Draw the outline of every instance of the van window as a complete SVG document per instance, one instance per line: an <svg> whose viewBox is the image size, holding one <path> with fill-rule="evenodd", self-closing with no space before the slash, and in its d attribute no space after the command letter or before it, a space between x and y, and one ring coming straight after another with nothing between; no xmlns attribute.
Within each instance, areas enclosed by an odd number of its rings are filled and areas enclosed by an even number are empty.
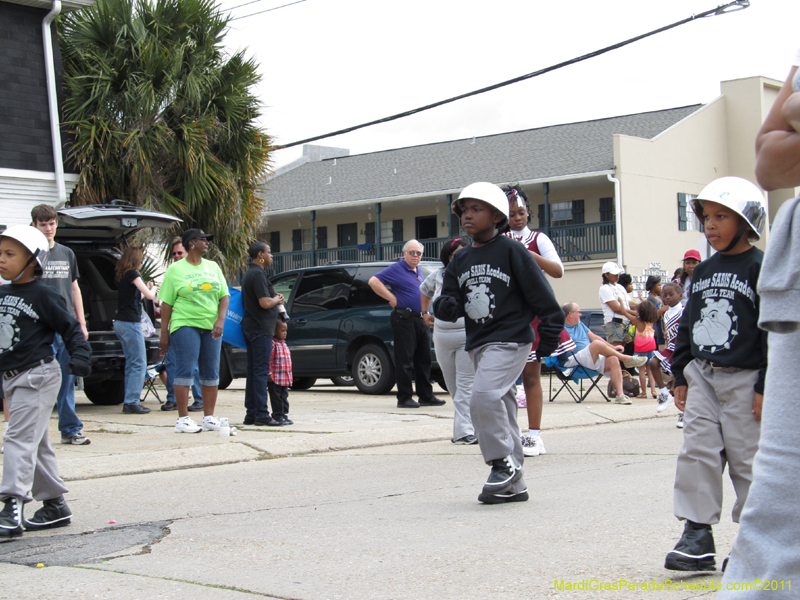
<svg viewBox="0 0 800 600"><path fill-rule="evenodd" d="M319 271L304 272L292 304L291 315L320 311L341 310L347 308L347 301L355 269L326 269Z"/></svg>

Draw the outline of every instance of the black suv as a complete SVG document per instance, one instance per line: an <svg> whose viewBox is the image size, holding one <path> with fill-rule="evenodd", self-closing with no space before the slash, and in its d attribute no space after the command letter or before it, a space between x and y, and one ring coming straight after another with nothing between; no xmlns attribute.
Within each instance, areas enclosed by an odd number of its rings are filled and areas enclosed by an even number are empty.
<svg viewBox="0 0 800 600"><path fill-rule="evenodd" d="M332 378L335 383L344 384L352 380L361 392L372 394L384 394L390 392L395 383L393 336L390 324L391 309L387 302L374 293L367 283L371 277L393 263L387 262L337 263L283 272L271 278L275 291L284 295L289 316L287 343L292 353L294 389L308 389L320 378ZM244 377L246 373L246 352L223 343L223 358L220 370L220 387L227 387L232 377ZM443 377L433 355L431 377L442 386ZM422 262L419 266L424 277L442 264Z"/></svg>
<svg viewBox="0 0 800 600"><path fill-rule="evenodd" d="M63 208L58 211L59 225L55 240L73 250L76 256L79 272L78 284L81 290L92 355L92 374L84 380L84 392L89 400L98 405L118 405L124 401L124 356L120 342L113 330L113 321L118 305L117 283L115 279L115 264L121 256L119 248L126 238L145 228L168 228L181 219L163 213L141 209L119 200L110 204ZM147 364L159 363L158 336L146 339ZM152 303L146 301L146 307L152 320L153 316Z"/></svg>

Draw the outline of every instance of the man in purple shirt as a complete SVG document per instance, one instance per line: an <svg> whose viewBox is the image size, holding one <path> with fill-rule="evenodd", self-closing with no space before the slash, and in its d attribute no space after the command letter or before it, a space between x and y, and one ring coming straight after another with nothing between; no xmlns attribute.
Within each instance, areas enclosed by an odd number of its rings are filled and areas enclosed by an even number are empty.
<svg viewBox="0 0 800 600"><path fill-rule="evenodd" d="M398 408L417 408L421 406L440 406L446 402L434 397L430 380L431 356L430 351L431 345L430 330L423 320L421 310L420 285L425 278L417 267L422 257L423 246L416 240L410 240L403 246L403 260L393 264L371 277L368 283L375 293L387 300L392 308L391 325L394 337L395 367L396 371ZM413 400L412 376L415 376L417 394L419 402ZM387 283L392 289L386 287Z"/></svg>

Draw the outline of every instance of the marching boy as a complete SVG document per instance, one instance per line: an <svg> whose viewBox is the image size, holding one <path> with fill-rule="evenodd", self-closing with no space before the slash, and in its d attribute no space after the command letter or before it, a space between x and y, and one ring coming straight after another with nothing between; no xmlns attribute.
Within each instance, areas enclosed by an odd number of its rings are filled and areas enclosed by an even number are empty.
<svg viewBox="0 0 800 600"><path fill-rule="evenodd" d="M500 234L508 222L509 202L503 191L493 183L479 182L467 186L452 205L453 212L460 217L463 229L473 238L472 244L454 255L445 273L442 294L433 304L437 318L453 322L465 316L467 350L475 366L475 375L470 406L475 431L484 460L492 469L478 500L490 504L526 501L529 497L523 477L523 450L516 418L515 382L524 368L534 336L530 323L538 316L541 321L538 330L540 337L537 353L546 357L556 349L565 318L541 270L523 245Z"/></svg>
<svg viewBox="0 0 800 600"><path fill-rule="evenodd" d="M738 523L751 484L753 459L759 444L761 410L767 361L767 334L758 328L759 300L756 290L764 253L750 243L760 238L766 212L763 193L749 181L735 177L723 177L707 185L693 202L693 209L704 226L705 237L717 253L695 267L689 299L680 322L675 350L672 359L672 371L675 378L674 403L684 414L684 443L678 457L674 489L674 510L676 518L686 521L682 538L666 558L665 568L682 571L715 570L715 547L711 527L718 522L722 507L722 478L726 462L736 495L731 519Z"/></svg>
<svg viewBox="0 0 800 600"><path fill-rule="evenodd" d="M5 439L3 473L0 496L4 508L0 512L0 539L21 536L24 529L35 530L64 526L70 523L71 513L62 495L68 491L58 473L56 458L49 441L48 425L61 383L61 369L54 357L52 345L55 332L61 335L70 353L69 372L78 376L88 376L91 371L91 351L78 322L67 310L66 301L58 292L35 278L45 267L49 249L48 241L41 232L31 226L12 226L0 234L0 276L12 283L0 287L0 369L3 379L3 386L10 409L10 424ZM23 505L35 499L44 503L31 519L23 518Z"/></svg>

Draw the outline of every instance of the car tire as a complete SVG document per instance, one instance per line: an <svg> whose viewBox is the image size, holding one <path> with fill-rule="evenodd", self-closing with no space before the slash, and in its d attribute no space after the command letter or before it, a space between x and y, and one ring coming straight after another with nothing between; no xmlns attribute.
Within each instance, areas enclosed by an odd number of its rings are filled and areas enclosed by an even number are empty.
<svg viewBox="0 0 800 600"><path fill-rule="evenodd" d="M84 382L84 393L89 400L94 404L102 406L106 406L119 405L123 403L125 394L125 387L123 379L116 380L109 379L90 383Z"/></svg>
<svg viewBox="0 0 800 600"><path fill-rule="evenodd" d="M337 386L350 386L354 385L354 379L350 374L345 376L339 376L331 378L331 381Z"/></svg>
<svg viewBox="0 0 800 600"><path fill-rule="evenodd" d="M293 382L290 389L297 390L308 390L316 383L317 379L312 377L302 377L293 379Z"/></svg>
<svg viewBox="0 0 800 600"><path fill-rule="evenodd" d="M222 352L220 362L219 371L218 388L223 390L228 388L232 382L232 376L227 360L226 356Z"/></svg>
<svg viewBox="0 0 800 600"><path fill-rule="evenodd" d="M395 385L395 373L393 364L387 352L383 347L373 344L367 344L359 349L356 353L351 371L356 385L363 394L388 394Z"/></svg>

